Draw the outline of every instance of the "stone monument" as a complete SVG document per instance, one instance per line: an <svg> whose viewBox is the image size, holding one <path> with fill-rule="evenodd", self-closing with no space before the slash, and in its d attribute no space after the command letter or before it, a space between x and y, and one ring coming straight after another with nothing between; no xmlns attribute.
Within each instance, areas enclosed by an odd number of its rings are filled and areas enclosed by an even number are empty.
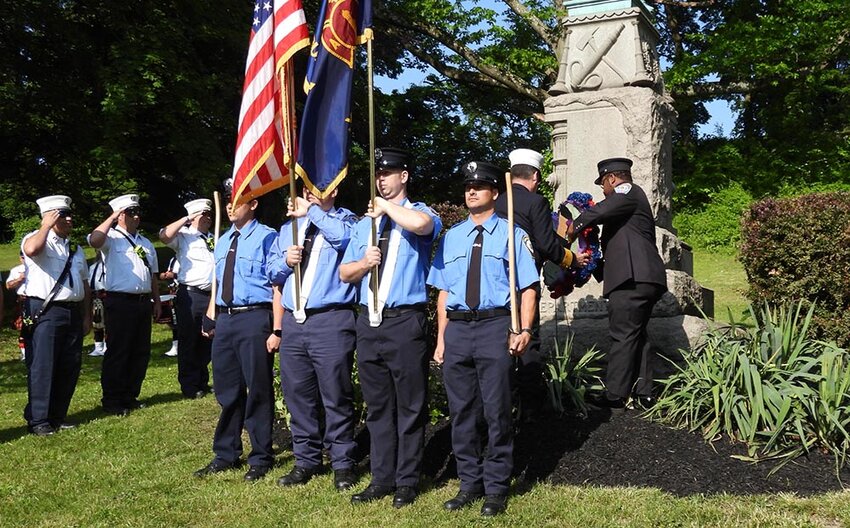
<svg viewBox="0 0 850 528"><path fill-rule="evenodd" d="M554 170L548 181L556 188L555 203L560 203L573 191L592 193L596 202L604 199L601 189L593 184L597 161L612 157L627 157L633 160L632 174L635 182L645 190L654 214L658 249L667 269L668 291L655 307L649 327L650 340L666 355L674 355L678 349L693 346L707 326L700 312L713 317L713 292L701 287L693 278L693 260L690 248L676 237L672 224L671 201L672 190L671 133L675 125L676 113L663 85L656 48L659 35L653 24L653 10L642 0L565 0L568 15L562 22L563 35L557 82L549 90L550 97L544 103L546 121L553 126L552 138ZM562 340L568 332L574 333L574 350L580 353L594 345L605 352L609 347L607 309L601 285L592 280L563 299L551 300L543 288L541 304L541 337L544 347Z"/></svg>

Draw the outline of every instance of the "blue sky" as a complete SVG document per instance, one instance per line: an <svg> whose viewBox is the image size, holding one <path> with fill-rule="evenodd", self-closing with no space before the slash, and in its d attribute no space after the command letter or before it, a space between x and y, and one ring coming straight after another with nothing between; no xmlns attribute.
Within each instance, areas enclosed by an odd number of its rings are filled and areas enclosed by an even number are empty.
<svg viewBox="0 0 850 528"><path fill-rule="evenodd" d="M731 133L734 125L735 115L728 102L721 100L715 100L705 105L711 117L708 123L699 127L700 135L716 135L719 129L722 136L728 137ZM394 90L403 91L412 85L420 82L425 78L425 73L415 70L406 70L398 79L394 79L376 75L374 79L375 86L383 92L388 93Z"/></svg>

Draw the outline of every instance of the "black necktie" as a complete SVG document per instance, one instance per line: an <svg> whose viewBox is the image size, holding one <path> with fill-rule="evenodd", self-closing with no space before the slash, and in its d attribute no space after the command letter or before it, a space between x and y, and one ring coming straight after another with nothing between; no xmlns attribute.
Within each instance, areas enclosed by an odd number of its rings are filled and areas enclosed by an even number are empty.
<svg viewBox="0 0 850 528"><path fill-rule="evenodd" d="M378 268L378 277L382 278L383 271L387 256L388 250L390 233L392 229L392 222L389 217L386 217L379 238L378 246L381 253L381 262Z"/></svg>
<svg viewBox="0 0 850 528"><path fill-rule="evenodd" d="M481 264L484 227L479 225L475 228L478 232L473 244L469 265L467 277L466 299L466 303L469 309L477 309L480 303Z"/></svg>
<svg viewBox="0 0 850 528"><path fill-rule="evenodd" d="M303 282L316 236L319 230L316 224L311 223L307 228L305 232L305 236L302 253L301 270L301 278Z"/></svg>
<svg viewBox="0 0 850 528"><path fill-rule="evenodd" d="M70 269L68 275L69 289L73 290L74 286L73 277L73 273ZM69 255L69 259L73 259L74 255L71 252L72 245L70 241L66 241L66 242L68 246Z"/></svg>
<svg viewBox="0 0 850 528"><path fill-rule="evenodd" d="M232 237L232 241L225 260L225 265L222 280L222 289L221 296L222 300L226 305L230 305L233 300L233 284L236 255L238 240L240 233L239 231L234 231Z"/></svg>

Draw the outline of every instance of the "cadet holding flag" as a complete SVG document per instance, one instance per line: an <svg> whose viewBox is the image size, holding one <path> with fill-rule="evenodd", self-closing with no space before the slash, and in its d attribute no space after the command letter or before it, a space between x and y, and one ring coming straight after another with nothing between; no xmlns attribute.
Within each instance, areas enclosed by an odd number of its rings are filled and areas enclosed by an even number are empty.
<svg viewBox="0 0 850 528"><path fill-rule="evenodd" d="M350 210L335 207L336 188L325 198L319 198L305 187L304 195L289 204L290 221L283 225L272 249L268 271L271 282L282 288L281 302L284 309L282 330L286 337L281 344L280 361L282 388L289 412L295 465L291 472L276 481L282 486L302 485L324 470L322 452L323 446L328 446L336 489L341 491L349 488L355 483L354 460L354 392L351 378L355 343L355 322L353 308L356 288L340 281L338 268L349 242L351 229L356 219ZM295 266L301 266L300 300L295 304ZM320 406L324 408L324 437L319 419ZM292 221L297 224L297 240L293 241Z"/></svg>
<svg viewBox="0 0 850 528"><path fill-rule="evenodd" d="M428 277L428 284L440 290L437 302L438 335L434 359L443 364L444 380L449 403L452 427L452 444L461 483L459 493L443 505L446 510L459 510L486 495L481 511L482 516L493 516L505 511L513 464L511 377L514 356L521 356L529 344L537 297L535 286L538 278L527 234L520 228L515 228L513 235L517 241L514 256L508 253L508 221L494 214L499 180L504 171L493 165L483 162L470 162L464 167L465 201L470 213L468 219L450 228L438 249ZM511 334L509 260L516 259L517 286L521 293L521 331ZM488 434L482 435L479 429L482 416L486 424ZM486 451L482 443L485 437L487 441Z"/></svg>
<svg viewBox="0 0 850 528"><path fill-rule="evenodd" d="M393 506L399 508L412 503L417 497L427 418L427 379L428 375L426 279L432 244L439 234L442 224L435 212L424 204L411 202L407 194L410 172L408 154L398 149L376 149L377 187L380 195L356 227L340 268L340 277L347 283L359 283L360 314L357 320L357 360L362 392L368 409L367 422L371 443L370 455L372 478L370 485L362 492L352 496L351 503L365 503L394 493ZM372 272L376 265L379 273L377 303L373 291ZM377 245L371 237L373 219L378 219L380 236Z"/></svg>

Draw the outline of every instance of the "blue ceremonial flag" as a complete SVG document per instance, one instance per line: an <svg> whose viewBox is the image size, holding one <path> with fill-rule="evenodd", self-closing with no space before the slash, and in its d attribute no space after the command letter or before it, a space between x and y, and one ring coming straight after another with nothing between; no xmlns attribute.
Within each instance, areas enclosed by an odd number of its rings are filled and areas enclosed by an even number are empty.
<svg viewBox="0 0 850 528"><path fill-rule="evenodd" d="M321 197L328 196L347 175L350 116L350 103L356 46L372 38L371 0L324 0L320 12L312 45L304 87L307 97L300 128L298 157L295 169L312 193Z"/></svg>

